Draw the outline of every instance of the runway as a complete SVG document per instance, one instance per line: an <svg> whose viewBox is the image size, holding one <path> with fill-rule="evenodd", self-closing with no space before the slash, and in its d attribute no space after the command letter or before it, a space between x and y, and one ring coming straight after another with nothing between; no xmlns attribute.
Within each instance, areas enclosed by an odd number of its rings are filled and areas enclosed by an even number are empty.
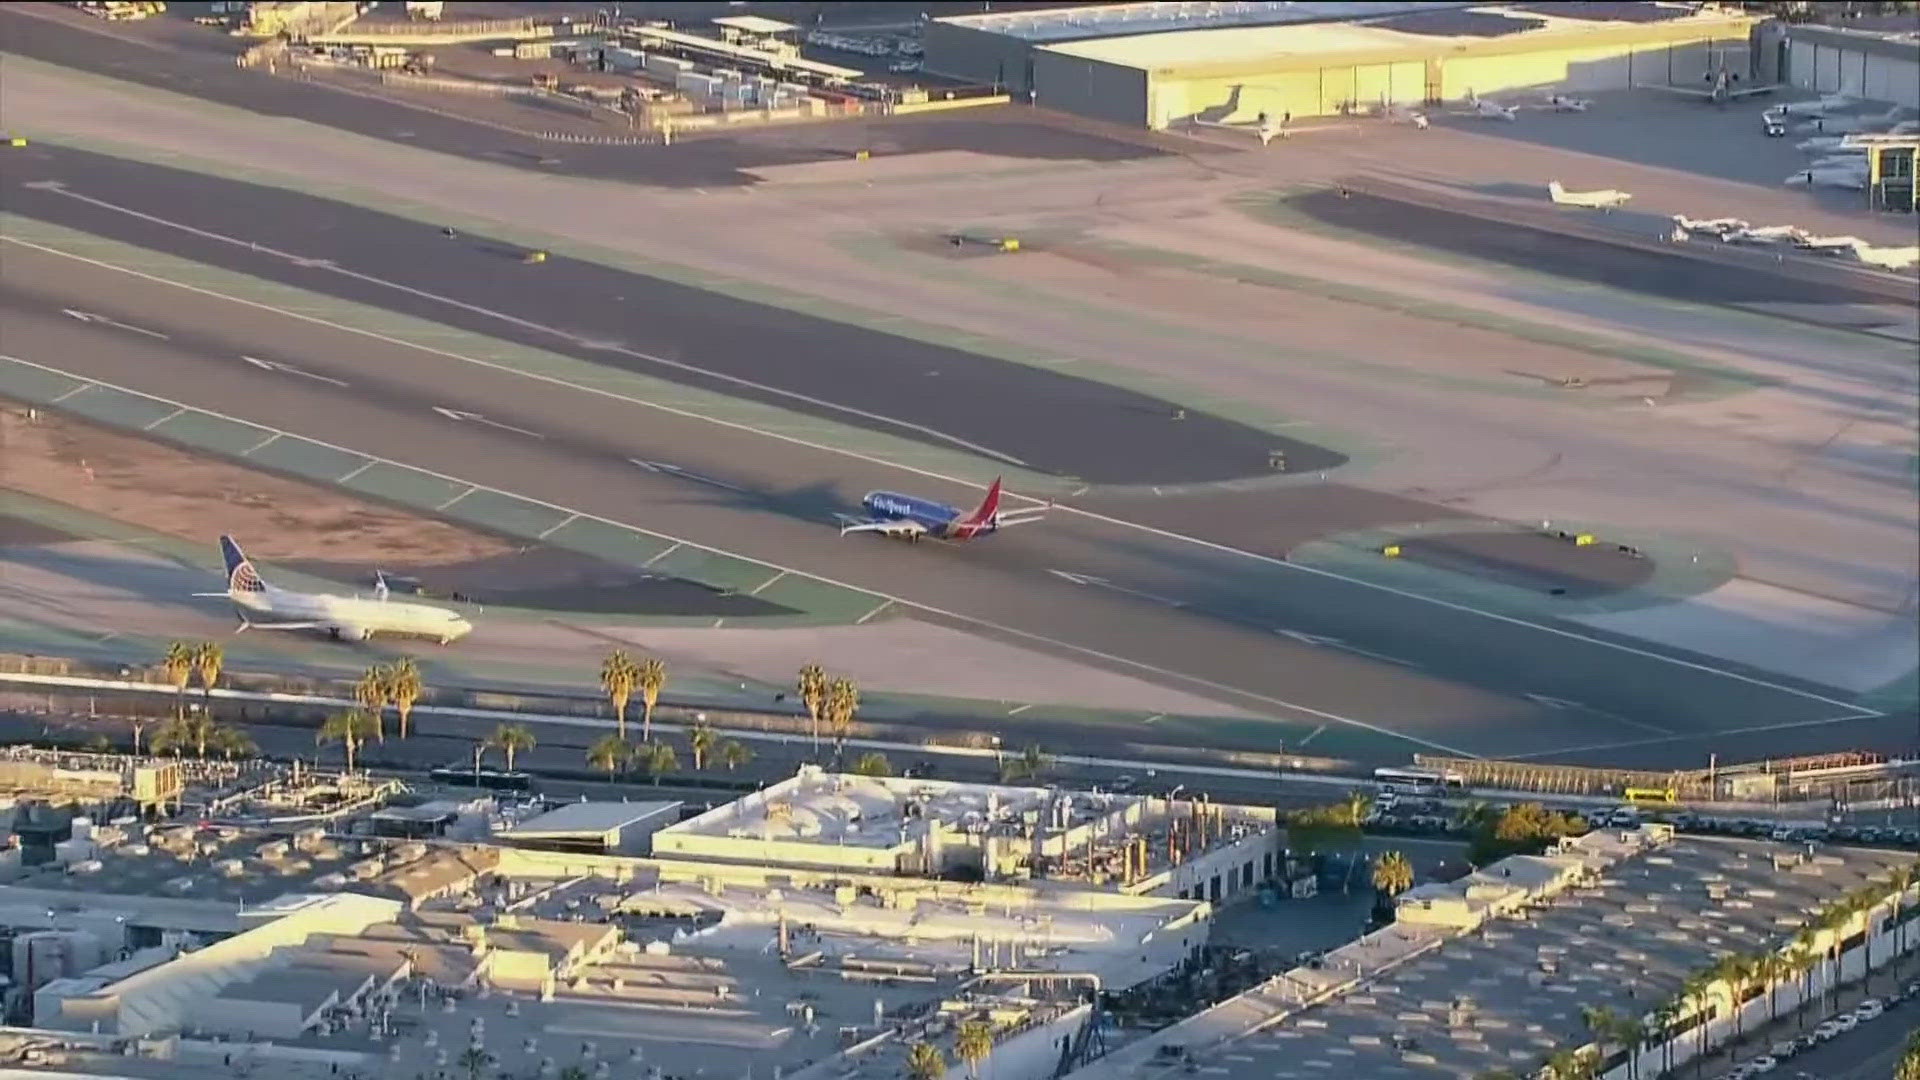
<svg viewBox="0 0 1920 1080"><path fill-rule="evenodd" d="M62 22L67 13L27 14L20 5L0 5L0 41L7 52L160 90L186 94L265 115L290 118L454 155L544 173L681 188L741 186L757 182L753 168L845 159L860 149L918 152L961 149L1020 158L1108 161L1155 156L1157 150L1030 120L1014 110L847 122L831 125L677 140L673 147L584 144L543 139L397 101L356 94L288 76L238 68L224 38L190 27L161 39L159 27L116 27L119 32L153 37L153 45Z"/></svg>
<svg viewBox="0 0 1920 1080"><path fill-rule="evenodd" d="M754 432L702 422L297 320L8 244L8 354L96 379L620 520L646 523L689 539L889 595L920 614L1193 690L1290 721L1326 740L1342 731L1397 732L1429 748L1473 754L1587 756L1606 746L1608 756L1690 762L1704 755L1699 737L1739 731L1756 755L1767 739L1838 738L1857 746L1862 728L1797 727L1859 712L1825 696L1510 620L1497 619L1267 562L1174 534L1071 513L967 547L899 545L836 537L824 512L881 485L963 502L967 489L824 451L773 442ZM108 296L123 327L74 320L59 309ZM262 353L333 381L289 377L239 360ZM726 488L633 467L631 458L671 462ZM482 412L509 427L457 423L421 404Z"/></svg>
<svg viewBox="0 0 1920 1080"><path fill-rule="evenodd" d="M1282 452L1289 472L1316 472L1341 466L1346 456L1294 438L1191 410L1175 421L1175 403L1035 366L997 359L558 256L527 266L522 248L484 237L443 235L436 227L302 194L42 144L9 153L0 202L6 210L248 274L616 367L1093 484L1170 485L1272 475L1271 452Z"/></svg>

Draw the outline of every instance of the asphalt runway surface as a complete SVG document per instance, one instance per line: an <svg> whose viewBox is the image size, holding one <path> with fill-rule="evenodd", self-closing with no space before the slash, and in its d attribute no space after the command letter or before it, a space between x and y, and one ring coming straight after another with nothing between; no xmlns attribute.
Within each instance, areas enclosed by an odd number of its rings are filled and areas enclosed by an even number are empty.
<svg viewBox="0 0 1920 1080"><path fill-rule="evenodd" d="M1693 762L1737 730L1749 752L1768 744L1859 745L1868 729L1804 726L1853 712L1842 701L1611 646L1594 639L1450 608L1249 557L1177 536L1067 512L976 545L911 545L835 534L821 499L848 503L870 487L903 488L960 503L967 489L688 418L652 413L636 423L638 407L309 324L8 245L8 354L547 501L893 596L911 613L1151 678L1303 725L1372 727L1462 752ZM191 347L68 318L58 309L110 294L125 322L157 333L197 335ZM449 421L416 404L430 394L447 407L485 409L545 438ZM237 358L262 353L345 383L340 387L258 370ZM626 458L671 462L737 491L634 468Z"/></svg>
<svg viewBox="0 0 1920 1080"><path fill-rule="evenodd" d="M37 143L9 153L0 197L2 209L201 262L588 360L952 449L981 450L1026 467L1095 484L1179 484L1271 475L1270 451L1284 451L1287 471L1321 472L1347 460L1337 452L1193 410L1175 421L1173 404L1114 386L811 316L560 256L534 266L521 261L526 249L473 235L444 236L439 228L311 196Z"/></svg>
<svg viewBox="0 0 1920 1080"><path fill-rule="evenodd" d="M269 116L287 117L457 156L541 172L669 187L727 187L758 182L748 169L842 159L861 149L885 148L895 153L964 150L1018 158L1111 161L1157 156L1161 151L1033 120L1031 111L1014 107L922 117L867 120L677 139L672 146L579 144L542 139L432 111L295 79L237 67L227 39L206 30L206 48L182 47L183 31L173 25L156 32L138 24L116 28L116 32L152 38L155 45L129 40L63 22L61 14L27 15L20 5L0 5L0 51L140 85L198 97Z"/></svg>
<svg viewBox="0 0 1920 1080"><path fill-rule="evenodd" d="M1410 537L1397 541L1404 558L1510 584L1541 593L1578 599L1611 595L1643 585L1653 576L1654 566L1650 560L1631 557L1609 545L1576 546L1573 542L1535 533L1463 533Z"/></svg>
<svg viewBox="0 0 1920 1080"><path fill-rule="evenodd" d="M1373 236L1500 263L1537 273L1600 284L1614 288L1704 304L1731 305L1774 303L1876 304L1902 298L1911 303L1911 285L1892 285L1849 282L1837 273L1790 275L1753 267L1706 261L1694 255L1653 251L1623 243L1609 243L1575 233L1498 220L1478 214L1348 188L1345 194L1326 189L1288 198L1283 205L1320 221Z"/></svg>

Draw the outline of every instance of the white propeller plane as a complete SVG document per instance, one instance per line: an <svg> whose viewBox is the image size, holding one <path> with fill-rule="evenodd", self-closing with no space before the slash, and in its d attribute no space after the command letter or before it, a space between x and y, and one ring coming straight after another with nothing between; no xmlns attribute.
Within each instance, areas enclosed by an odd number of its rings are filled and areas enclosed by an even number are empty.
<svg viewBox="0 0 1920 1080"><path fill-rule="evenodd" d="M1454 114L1481 119L1499 120L1511 122L1517 120L1517 112L1515 108L1479 98L1473 90L1469 88L1465 101L1467 108Z"/></svg>
<svg viewBox="0 0 1920 1080"><path fill-rule="evenodd" d="M1582 192L1569 192L1556 180L1547 184L1551 201L1559 205L1577 206L1607 211L1624 205L1632 198L1632 194L1616 189L1605 189Z"/></svg>

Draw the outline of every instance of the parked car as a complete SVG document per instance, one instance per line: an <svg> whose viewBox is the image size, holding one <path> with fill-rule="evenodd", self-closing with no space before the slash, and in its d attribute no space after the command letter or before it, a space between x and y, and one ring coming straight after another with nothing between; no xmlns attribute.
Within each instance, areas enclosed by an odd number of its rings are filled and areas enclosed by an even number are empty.
<svg viewBox="0 0 1920 1080"><path fill-rule="evenodd" d="M1863 1022L1878 1018L1885 1010L1884 1004L1878 999L1869 998L1862 1001L1852 1010L1852 1015L1859 1021Z"/></svg>
<svg viewBox="0 0 1920 1080"><path fill-rule="evenodd" d="M1832 1039L1846 1029L1841 1026L1837 1020L1828 1020L1817 1025L1813 1033L1815 1038L1821 1042Z"/></svg>
<svg viewBox="0 0 1920 1080"><path fill-rule="evenodd" d="M1857 1027L1860 1021L1858 1017L1852 1013L1843 1013L1833 1018L1832 1022L1843 1032L1852 1030Z"/></svg>
<svg viewBox="0 0 1920 1080"><path fill-rule="evenodd" d="M1796 1040L1785 1040L1774 1043L1769 1049L1769 1055L1779 1059L1790 1058L1799 1052L1801 1047Z"/></svg>
<svg viewBox="0 0 1920 1080"><path fill-rule="evenodd" d="M1779 1063L1775 1058L1769 1055L1763 1055L1747 1063L1752 1075L1767 1073L1772 1071L1778 1067Z"/></svg>

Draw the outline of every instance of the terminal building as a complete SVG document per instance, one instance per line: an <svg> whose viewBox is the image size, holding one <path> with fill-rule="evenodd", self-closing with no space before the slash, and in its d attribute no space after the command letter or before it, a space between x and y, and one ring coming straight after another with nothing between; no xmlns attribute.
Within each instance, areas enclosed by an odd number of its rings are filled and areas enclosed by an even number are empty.
<svg viewBox="0 0 1920 1080"><path fill-rule="evenodd" d="M806 766L794 777L653 834L657 856L998 882L1048 880L1138 895L1225 902L1242 896L1280 875L1281 839L1272 810L1123 794L831 774Z"/></svg>
<svg viewBox="0 0 1920 1080"><path fill-rule="evenodd" d="M1225 0L1204 3L1167 1L1084 8L983 14L932 20L924 34L926 71L1001 86L1045 108L1157 130L1195 118L1239 124L1264 113L1275 119L1324 116L1512 92L1594 91L1652 85L1700 86L1722 67L1743 78L1750 74L1755 16L1693 4L1640 2L1458 3Z"/></svg>

